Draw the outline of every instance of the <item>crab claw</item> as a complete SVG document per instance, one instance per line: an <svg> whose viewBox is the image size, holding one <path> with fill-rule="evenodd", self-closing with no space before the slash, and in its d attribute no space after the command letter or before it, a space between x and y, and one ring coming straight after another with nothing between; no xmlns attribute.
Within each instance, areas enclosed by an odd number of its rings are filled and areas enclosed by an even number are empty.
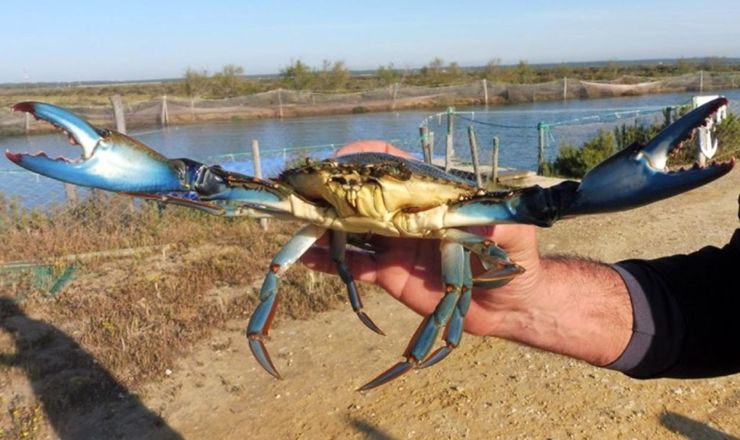
<svg viewBox="0 0 740 440"><path fill-rule="evenodd" d="M615 211L637 207L693 189L716 179L729 172L734 167L734 158L722 163L713 162L704 168L697 164L691 169L668 170L667 165L668 157L679 149L686 140L692 137L695 129L708 124L712 115L728 103L727 98L721 97L704 104L688 113L662 131L645 146L636 143L607 159L587 173L578 187L573 200L562 212L563 216Z"/></svg>
<svg viewBox="0 0 740 440"><path fill-rule="evenodd" d="M158 192L187 190L191 172L191 166L187 161L169 160L145 145L123 134L110 130L96 128L77 115L67 110L50 104L35 102L21 102L13 106L11 110L30 113L38 120L45 121L66 133L71 143L81 146L83 153L78 160L71 160L61 157L53 159L43 153L33 154L6 152L8 159L28 170L65 182L119 192Z"/></svg>

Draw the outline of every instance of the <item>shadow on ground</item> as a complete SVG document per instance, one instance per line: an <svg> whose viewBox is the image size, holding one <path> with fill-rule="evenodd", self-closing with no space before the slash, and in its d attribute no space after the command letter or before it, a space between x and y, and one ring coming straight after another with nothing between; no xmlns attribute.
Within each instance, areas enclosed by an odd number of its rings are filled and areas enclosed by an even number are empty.
<svg viewBox="0 0 740 440"><path fill-rule="evenodd" d="M392 436L381 430L375 426L366 421L362 419L356 418L352 418L349 422L352 427L358 432L363 433L365 438L372 440L396 440Z"/></svg>
<svg viewBox="0 0 740 440"><path fill-rule="evenodd" d="M182 439L181 435L167 425L163 419L144 405L138 397L130 392L105 369L99 365L95 358L64 332L49 324L27 317L16 303L6 298L0 298L0 328L12 335L16 348L16 354L0 353L0 364L22 369L28 377L37 400L41 403L47 419L58 437L65 440L78 439L114 439L131 438Z"/></svg>
<svg viewBox="0 0 740 440"><path fill-rule="evenodd" d="M693 440L740 440L739 438L717 430L703 423L673 412L666 412L660 416L661 423L668 429L673 432L682 435L688 439Z"/></svg>

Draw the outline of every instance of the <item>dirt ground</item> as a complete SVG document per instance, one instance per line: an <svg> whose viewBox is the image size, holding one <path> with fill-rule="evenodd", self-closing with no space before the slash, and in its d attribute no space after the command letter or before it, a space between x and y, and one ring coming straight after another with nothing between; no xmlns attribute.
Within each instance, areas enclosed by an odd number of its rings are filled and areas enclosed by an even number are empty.
<svg viewBox="0 0 740 440"><path fill-rule="evenodd" d="M172 365L160 380L149 382L137 396L100 371L100 379L119 387L118 400L102 402L94 411L83 414L47 415L51 426L40 427L39 438L334 439L397 439L520 438L719 439L740 437L740 375L707 380L633 380L621 374L498 339L466 335L460 348L434 368L408 374L381 388L360 394L355 389L397 361L421 318L383 294L367 294L364 307L387 334L384 338L365 329L348 307L320 314L307 321L284 320L270 333L269 348L284 380L274 380L253 361L242 332L248 318L235 320ZM740 192L740 170L719 181L684 195L631 212L566 220L540 233L542 253L576 254L611 262L630 257L652 257L694 250L708 244L722 246L739 225L737 197ZM1 383L4 395L34 392L34 372L18 373L10 383ZM25 329L27 335L49 334L48 324L18 315L9 327ZM70 337L56 334L56 344L84 352Z"/></svg>

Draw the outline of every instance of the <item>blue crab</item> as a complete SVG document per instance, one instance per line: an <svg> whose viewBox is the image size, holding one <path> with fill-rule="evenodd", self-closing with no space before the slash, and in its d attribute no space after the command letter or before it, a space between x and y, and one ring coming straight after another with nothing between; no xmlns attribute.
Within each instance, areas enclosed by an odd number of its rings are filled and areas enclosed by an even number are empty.
<svg viewBox="0 0 740 440"><path fill-rule="evenodd" d="M123 193L203 210L216 215L299 219L307 223L273 258L259 293L259 302L245 330L253 356L270 375L280 378L264 344L278 301L278 278L325 233L330 230L330 254L349 295L350 304L363 323L377 333L383 333L364 311L355 283L345 263L345 248L349 240L371 234L398 237L416 237L440 240L443 297L430 315L425 317L409 343L402 360L359 389L366 390L385 383L414 368L424 368L439 362L460 344L464 320L474 286L496 288L524 271L495 242L466 231L467 226L504 223L524 223L547 227L560 218L629 209L678 194L713 180L732 170L734 160L670 172L666 167L667 159L687 138L727 101L721 97L686 114L645 145L634 145L612 156L589 172L581 182L567 181L550 188L532 187L491 193L423 162L377 153L361 153L311 162L286 170L275 179L258 179L187 159L169 159L132 138L110 130L96 128L72 112L49 104L33 102L17 103L12 110L26 112L65 131L72 143L82 146L83 154L79 160L52 159L41 153L34 155L6 152L8 159L31 171L66 182ZM487 272L473 279L470 256L477 255ZM444 343L432 352L441 331Z"/></svg>

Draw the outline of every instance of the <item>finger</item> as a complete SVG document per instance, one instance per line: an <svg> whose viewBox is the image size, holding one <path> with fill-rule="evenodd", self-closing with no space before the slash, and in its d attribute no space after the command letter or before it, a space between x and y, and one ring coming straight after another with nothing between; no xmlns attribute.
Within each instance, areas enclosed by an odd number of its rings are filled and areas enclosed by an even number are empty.
<svg viewBox="0 0 740 440"><path fill-rule="evenodd" d="M373 283L377 282L377 264L373 256L366 252L356 251L348 249L345 254L345 263L353 278L357 281ZM301 257L301 262L310 269L322 272L337 275L336 263L332 259L328 248L325 247L313 246Z"/></svg>

